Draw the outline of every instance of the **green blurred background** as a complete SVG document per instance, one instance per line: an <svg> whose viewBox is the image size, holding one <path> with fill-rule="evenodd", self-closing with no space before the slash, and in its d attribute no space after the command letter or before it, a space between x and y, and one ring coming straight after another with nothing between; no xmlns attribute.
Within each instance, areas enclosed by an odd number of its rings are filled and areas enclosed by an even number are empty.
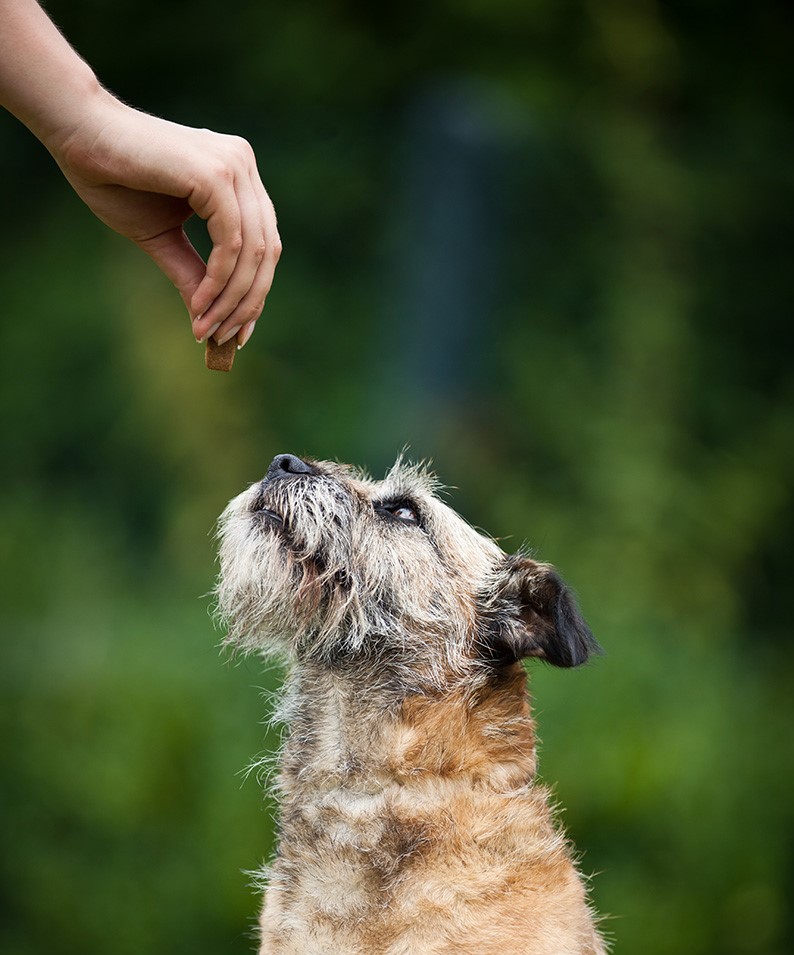
<svg viewBox="0 0 794 955"><path fill-rule="evenodd" d="M178 121L238 133L250 139L277 210L285 250L263 321L229 377L206 371L176 293L140 252L101 226L70 191L42 147L7 115L0 115L0 286L3 294L0 707L3 841L0 945L3 955L249 952L257 903L246 876L272 848L272 807L246 766L278 741L262 722L280 674L224 655L210 616L214 519L229 498L261 474L276 451L355 461L380 476L406 443L413 457L432 458L459 511L513 547L527 540L573 584L607 655L580 672L532 668L545 778L554 784L619 955L783 955L794 950L794 788L790 617L794 380L790 356L792 283L792 13L781 3L523 0L257 2L50 0L49 10L107 85L133 104Z"/></svg>

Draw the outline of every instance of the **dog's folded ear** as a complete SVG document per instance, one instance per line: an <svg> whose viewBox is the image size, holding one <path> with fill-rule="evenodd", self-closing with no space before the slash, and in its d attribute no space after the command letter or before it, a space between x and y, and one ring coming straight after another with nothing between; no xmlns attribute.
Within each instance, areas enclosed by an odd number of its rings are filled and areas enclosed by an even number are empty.
<svg viewBox="0 0 794 955"><path fill-rule="evenodd" d="M481 601L481 629L480 644L485 655L497 661L517 660L527 657L538 657L558 667L573 667L585 663L591 655L600 652L600 647L582 617L572 594L551 565L537 562L521 554L507 556L497 569L495 577Z"/></svg>

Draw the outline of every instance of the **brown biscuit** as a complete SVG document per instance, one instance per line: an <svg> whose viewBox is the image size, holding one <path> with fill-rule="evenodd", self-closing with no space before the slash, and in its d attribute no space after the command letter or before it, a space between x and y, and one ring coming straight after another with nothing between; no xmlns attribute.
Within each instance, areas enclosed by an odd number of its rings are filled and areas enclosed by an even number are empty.
<svg viewBox="0 0 794 955"><path fill-rule="evenodd" d="M211 336L206 342L205 361L207 369L225 371L227 372L231 370L237 348L237 341L236 336L219 346Z"/></svg>

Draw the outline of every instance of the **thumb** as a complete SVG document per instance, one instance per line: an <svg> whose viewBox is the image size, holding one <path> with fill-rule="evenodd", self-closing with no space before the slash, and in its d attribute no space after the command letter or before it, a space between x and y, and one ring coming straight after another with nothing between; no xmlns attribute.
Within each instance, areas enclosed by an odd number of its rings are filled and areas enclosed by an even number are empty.
<svg viewBox="0 0 794 955"><path fill-rule="evenodd" d="M181 225L155 236L138 242L139 246L149 255L164 274L172 281L189 311L189 302L205 275L206 265L189 240Z"/></svg>

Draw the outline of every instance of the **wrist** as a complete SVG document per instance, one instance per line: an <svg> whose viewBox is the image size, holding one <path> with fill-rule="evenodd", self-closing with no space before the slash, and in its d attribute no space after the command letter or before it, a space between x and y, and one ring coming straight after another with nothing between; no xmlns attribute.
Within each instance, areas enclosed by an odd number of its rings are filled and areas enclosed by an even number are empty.
<svg viewBox="0 0 794 955"><path fill-rule="evenodd" d="M91 69L71 75L65 87L58 96L53 98L46 108L36 114L32 121L25 123L59 162L72 143L82 139L86 131L101 126L103 114L111 112L114 99L100 84Z"/></svg>

